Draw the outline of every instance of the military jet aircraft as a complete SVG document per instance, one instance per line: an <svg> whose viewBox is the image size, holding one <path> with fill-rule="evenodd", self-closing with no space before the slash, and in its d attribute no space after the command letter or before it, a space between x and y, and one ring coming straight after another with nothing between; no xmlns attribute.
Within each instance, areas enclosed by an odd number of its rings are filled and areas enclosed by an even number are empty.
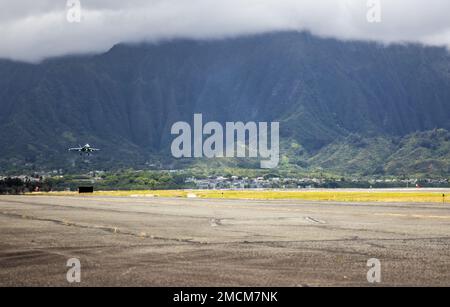
<svg viewBox="0 0 450 307"><path fill-rule="evenodd" d="M89 155L94 152L97 151L101 150L99 149L93 148L88 144L87 144L83 146L79 146L78 148L70 148L69 151L75 151L80 153L81 156L83 153Z"/></svg>

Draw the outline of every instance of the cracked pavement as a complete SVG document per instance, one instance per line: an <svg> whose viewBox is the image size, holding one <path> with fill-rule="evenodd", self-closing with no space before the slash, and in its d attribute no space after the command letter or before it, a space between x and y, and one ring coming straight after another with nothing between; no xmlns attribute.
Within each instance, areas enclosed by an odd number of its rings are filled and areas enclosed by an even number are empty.
<svg viewBox="0 0 450 307"><path fill-rule="evenodd" d="M442 204L335 203L302 201L264 201L105 197L21 196L0 196L0 286L72 286L66 281L67 259L78 258L81 262L81 282L77 286L370 286L366 278L368 260L375 257L381 261L382 281L379 286L450 286L450 206Z"/></svg>

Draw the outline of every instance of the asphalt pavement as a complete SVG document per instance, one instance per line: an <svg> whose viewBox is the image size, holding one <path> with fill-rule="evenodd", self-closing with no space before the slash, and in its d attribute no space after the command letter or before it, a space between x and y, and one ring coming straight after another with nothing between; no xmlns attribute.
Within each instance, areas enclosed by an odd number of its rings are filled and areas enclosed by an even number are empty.
<svg viewBox="0 0 450 307"><path fill-rule="evenodd" d="M439 204L385 203L340 203L297 201L263 201L110 197L14 196L0 196L0 286L268 286L450 286L450 205ZM67 279L67 260L77 258L81 265L80 283L69 283ZM367 281L368 260L374 258L380 261L381 283L372 284Z"/></svg>

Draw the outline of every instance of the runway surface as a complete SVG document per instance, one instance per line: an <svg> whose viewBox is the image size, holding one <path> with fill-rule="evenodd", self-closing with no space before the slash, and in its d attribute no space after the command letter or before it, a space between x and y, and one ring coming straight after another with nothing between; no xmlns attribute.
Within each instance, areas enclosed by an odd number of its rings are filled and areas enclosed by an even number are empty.
<svg viewBox="0 0 450 307"><path fill-rule="evenodd" d="M81 266L81 286L371 286L367 280L367 260L377 258L381 263L381 286L450 286L450 206L442 204L360 204L290 201L262 201L138 198L17 196L0 196L0 286L71 286L66 279L68 258L79 258Z"/></svg>

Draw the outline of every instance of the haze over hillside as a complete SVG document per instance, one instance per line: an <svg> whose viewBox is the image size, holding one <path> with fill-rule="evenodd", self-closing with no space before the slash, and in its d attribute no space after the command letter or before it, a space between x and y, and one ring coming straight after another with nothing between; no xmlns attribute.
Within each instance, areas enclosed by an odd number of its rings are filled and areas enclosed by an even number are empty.
<svg viewBox="0 0 450 307"><path fill-rule="evenodd" d="M93 166L106 168L145 167L145 162L163 161L166 166L173 166L170 156L170 126L178 120L191 121L194 113L202 113L206 121L280 121L283 162L282 166L307 170L320 168L341 173L388 174L417 173L450 175L449 132L437 128L450 130L450 55L446 49L408 45L381 46L374 43L341 41L317 38L307 33L281 32L231 39L210 41L176 40L159 44L118 45L101 55L54 58L38 64L30 64L0 60L0 169L71 168L77 157L66 152L68 147L88 142L104 150L92 160Z"/></svg>

